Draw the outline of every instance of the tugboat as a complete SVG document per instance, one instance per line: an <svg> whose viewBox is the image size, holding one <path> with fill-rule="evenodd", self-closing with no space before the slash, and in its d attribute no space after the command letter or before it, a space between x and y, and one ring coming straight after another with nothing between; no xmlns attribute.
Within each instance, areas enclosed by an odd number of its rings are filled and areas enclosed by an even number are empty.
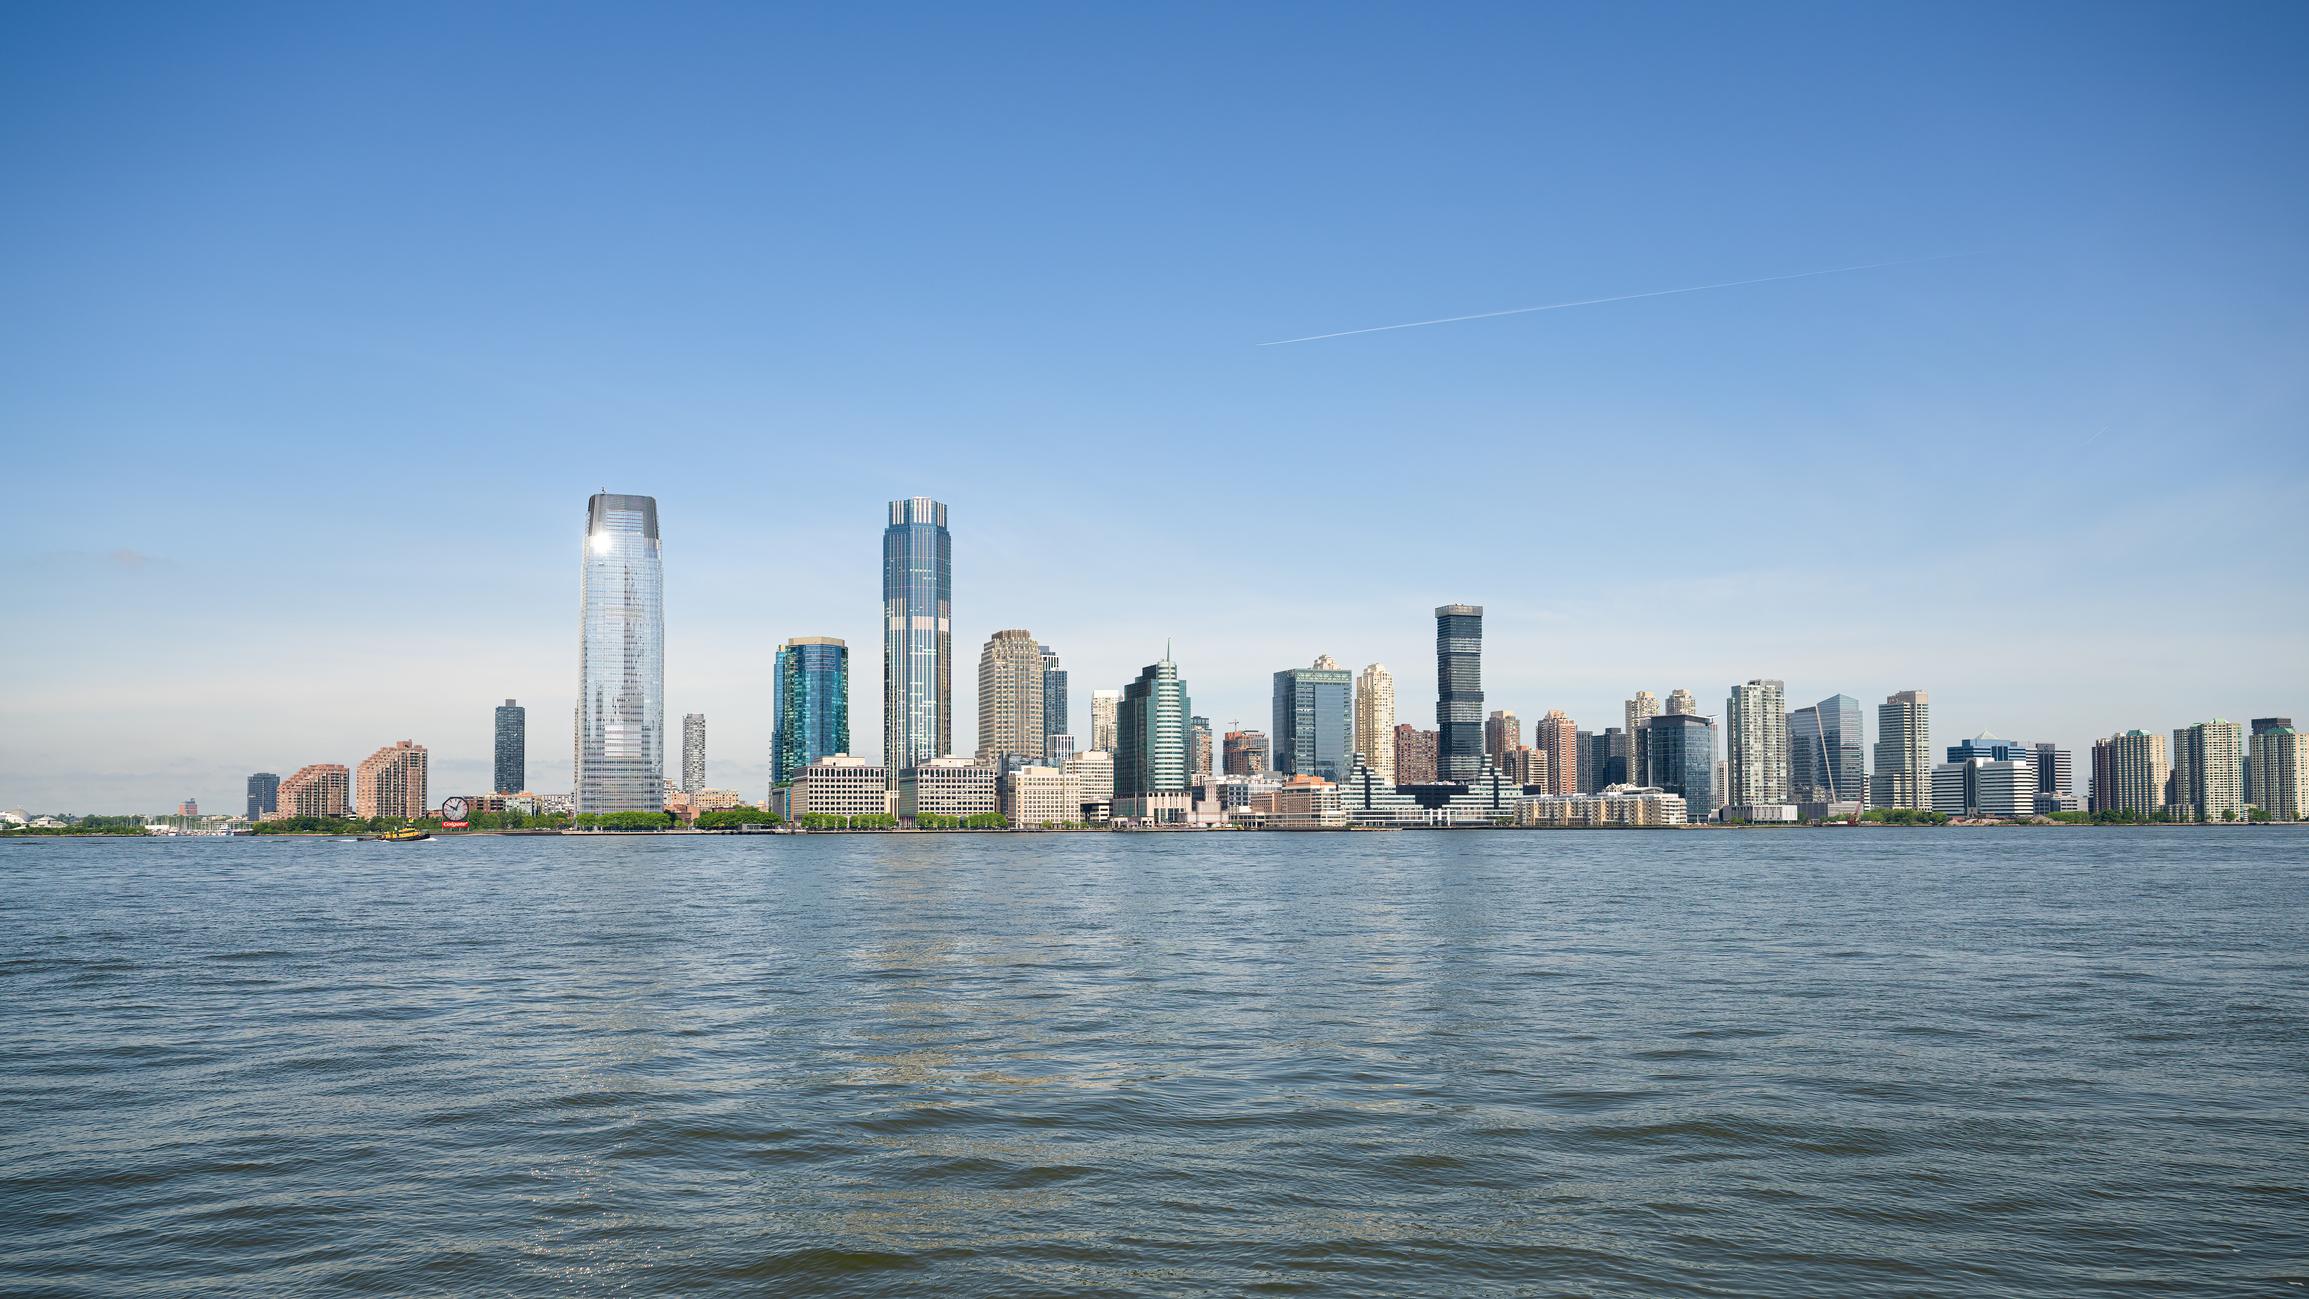
<svg viewBox="0 0 2309 1299"><path fill-rule="evenodd" d="M409 842L427 840L432 837L429 833L413 826L404 826L386 831L373 837L373 841L394 842Z"/></svg>

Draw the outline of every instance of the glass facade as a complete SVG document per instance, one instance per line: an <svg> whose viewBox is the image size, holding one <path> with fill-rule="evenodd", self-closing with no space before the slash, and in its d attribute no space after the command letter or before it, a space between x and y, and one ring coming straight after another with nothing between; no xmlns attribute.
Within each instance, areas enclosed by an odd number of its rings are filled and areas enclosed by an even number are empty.
<svg viewBox="0 0 2309 1299"><path fill-rule="evenodd" d="M1714 783L1717 771L1715 728L1711 719L1695 714L1675 714L1650 718L1644 725L1643 736L1649 785L1684 797L1689 821L1708 820L1718 804Z"/></svg>
<svg viewBox="0 0 2309 1299"><path fill-rule="evenodd" d="M590 498L582 561L580 681L576 723L575 796L577 812L661 811L664 807L663 580L658 512L654 497L602 493Z"/></svg>
<svg viewBox="0 0 2309 1299"><path fill-rule="evenodd" d="M1863 802L1867 791L1861 735L1862 715L1858 699L1838 694L1787 714L1787 739L1791 800L1800 803Z"/></svg>
<svg viewBox="0 0 2309 1299"><path fill-rule="evenodd" d="M494 752L493 791L500 794L520 793L526 789L526 732L525 709L511 698L494 710Z"/></svg>
<svg viewBox="0 0 2309 1299"><path fill-rule="evenodd" d="M1435 609L1438 694L1437 710L1438 738L1436 764L1438 780L1471 781L1480 774L1484 761L1484 696L1481 686L1482 607L1454 604Z"/></svg>
<svg viewBox="0 0 2309 1299"><path fill-rule="evenodd" d="M1040 646L1043 667L1044 755L1056 761L1061 737L1070 735L1068 697L1068 675L1056 653L1047 646Z"/></svg>
<svg viewBox="0 0 2309 1299"><path fill-rule="evenodd" d="M777 651L774 672L775 712L771 760L773 786L789 784L802 769L832 755L849 752L850 741L847 693L847 650L845 641L829 637L797 637L782 644Z"/></svg>
<svg viewBox="0 0 2309 1299"><path fill-rule="evenodd" d="M1167 658L1149 666L1124 690L1117 717L1117 750L1115 760L1115 794L1117 798L1186 791L1189 787L1188 725L1192 710L1185 683L1178 677L1176 664Z"/></svg>
<svg viewBox="0 0 2309 1299"><path fill-rule="evenodd" d="M1280 671L1273 675L1271 743L1273 770L1283 775L1311 775L1337 783L1350 775L1353 749L1353 675L1343 668L1318 666Z"/></svg>
<svg viewBox="0 0 2309 1299"><path fill-rule="evenodd" d="M254 773L247 778L247 819L255 821L265 814L277 810L280 778L276 773Z"/></svg>
<svg viewBox="0 0 2309 1299"><path fill-rule="evenodd" d="M898 772L951 751L951 552L947 505L927 497L890 501L883 545L883 597L885 636L884 711L885 763L894 781Z"/></svg>

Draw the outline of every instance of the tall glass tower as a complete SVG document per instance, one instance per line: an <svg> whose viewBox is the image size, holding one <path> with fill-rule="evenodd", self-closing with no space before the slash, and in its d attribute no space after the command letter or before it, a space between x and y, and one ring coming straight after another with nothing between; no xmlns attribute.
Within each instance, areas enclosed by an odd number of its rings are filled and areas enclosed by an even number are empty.
<svg viewBox="0 0 2309 1299"><path fill-rule="evenodd" d="M1453 603L1435 609L1438 694L1437 780L1461 782L1479 777L1484 759L1484 696L1481 686L1482 607Z"/></svg>
<svg viewBox="0 0 2309 1299"><path fill-rule="evenodd" d="M850 752L847 644L839 638L811 636L791 638L777 649L775 668L775 709L771 761L773 786L789 783L801 769L828 756Z"/></svg>
<svg viewBox="0 0 2309 1299"><path fill-rule="evenodd" d="M883 596L885 631L884 713L885 757L890 780L895 783L900 772L951 752L951 553L947 506L925 496L890 502L883 544Z"/></svg>
<svg viewBox="0 0 2309 1299"><path fill-rule="evenodd" d="M494 712L494 792L501 794L514 794L526 790L526 710L513 699L508 699Z"/></svg>
<svg viewBox="0 0 2309 1299"><path fill-rule="evenodd" d="M1117 718L1117 750L1115 756L1115 796L1119 798L1185 791L1191 787L1187 729L1192 712L1187 688L1167 650L1164 659L1147 667L1124 691Z"/></svg>
<svg viewBox="0 0 2309 1299"><path fill-rule="evenodd" d="M1329 656L1318 656L1313 667L1283 670L1273 674L1271 742L1273 769L1282 774L1316 776L1338 784L1350 775L1352 747L1352 676Z"/></svg>
<svg viewBox="0 0 2309 1299"><path fill-rule="evenodd" d="M1061 746L1059 737L1070 735L1068 702L1069 676L1058 655L1047 645L1039 646L1043 670L1044 750L1046 757L1055 758Z"/></svg>
<svg viewBox="0 0 2309 1299"><path fill-rule="evenodd" d="M604 493L591 496L582 554L580 679L575 741L575 797L577 812L658 811L664 808L663 580L657 507L653 497Z"/></svg>

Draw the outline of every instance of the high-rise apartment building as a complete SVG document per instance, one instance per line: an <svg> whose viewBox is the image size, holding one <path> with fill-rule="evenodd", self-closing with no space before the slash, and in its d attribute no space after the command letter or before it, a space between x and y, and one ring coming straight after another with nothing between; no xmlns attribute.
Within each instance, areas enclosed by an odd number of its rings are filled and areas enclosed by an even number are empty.
<svg viewBox="0 0 2309 1299"><path fill-rule="evenodd" d="M1190 784L1199 785L1210 777L1214 771L1213 732L1208 718L1194 715L1189 721L1188 733L1189 773Z"/></svg>
<svg viewBox="0 0 2309 1299"><path fill-rule="evenodd" d="M2243 786L2244 797L2248 805L2268 810L2255 784L2256 772L2251 758L2252 748L2251 736L2280 729L2290 729L2293 725L2291 717L2264 717L2251 719L2247 736L2248 755Z"/></svg>
<svg viewBox="0 0 2309 1299"><path fill-rule="evenodd" d="M2136 729L2094 742L2093 810L2127 813L2145 818L2156 815L2165 805L2170 770L2165 737Z"/></svg>
<svg viewBox="0 0 2309 1299"><path fill-rule="evenodd" d="M1270 738L1262 732L1235 730L1225 733L1223 740L1223 774L1241 776L1264 774L1271 770Z"/></svg>
<svg viewBox="0 0 2309 1299"><path fill-rule="evenodd" d="M1523 731L1519 716L1512 710L1493 710L1484 720L1484 757L1496 766L1503 766L1507 755L1524 746Z"/></svg>
<svg viewBox="0 0 2309 1299"><path fill-rule="evenodd" d="M1864 803L1868 794L1864 765L1860 701L1840 694L1789 712L1786 719L1791 801L1802 803Z"/></svg>
<svg viewBox="0 0 2309 1299"><path fill-rule="evenodd" d="M2246 752L2244 727L2221 718L2174 730L2171 748L2176 809L2201 822L2218 822L2242 820L2247 816L2242 790Z"/></svg>
<svg viewBox="0 0 2309 1299"><path fill-rule="evenodd" d="M1437 710L1438 736L1437 777L1446 781L1472 781L1480 775L1484 759L1483 739L1484 699L1481 680L1482 606L1450 604L1435 609L1438 695Z"/></svg>
<svg viewBox="0 0 2309 1299"><path fill-rule="evenodd" d="M1192 714L1187 688L1167 650L1165 658L1144 668L1138 678L1125 688L1118 710L1115 761L1115 791L1118 804L1127 799L1185 792L1189 787L1188 723ZM1117 816L1132 816L1144 813L1125 811L1118 805Z"/></svg>
<svg viewBox="0 0 2309 1299"><path fill-rule="evenodd" d="M1928 693L1919 689L1893 693L1878 708L1878 721L1869 804L1884 808L1928 809L1931 803Z"/></svg>
<svg viewBox="0 0 2309 1299"><path fill-rule="evenodd" d="M1091 750L1113 753L1117 743L1117 720L1122 692L1117 690L1094 690L1091 699Z"/></svg>
<svg viewBox="0 0 2309 1299"><path fill-rule="evenodd" d="M370 818L418 819L427 812L427 749L405 739L379 749L357 766L354 779L355 805L359 815Z"/></svg>
<svg viewBox="0 0 2309 1299"><path fill-rule="evenodd" d="M1629 748L1625 734L1618 728L1608 728L1602 733L1579 732L1581 762L1579 774L1579 792L1586 794L1600 793L1611 786L1630 784L1627 772Z"/></svg>
<svg viewBox="0 0 2309 1299"><path fill-rule="evenodd" d="M885 770L893 782L898 772L928 759L949 754L952 747L951 549L947 505L924 496L890 502L883 542L882 588L885 636L884 712Z"/></svg>
<svg viewBox="0 0 2309 1299"><path fill-rule="evenodd" d="M1537 790L1544 794L1552 794L1554 786L1550 773L1549 755L1543 750L1527 746L1519 746L1504 755L1495 765L1506 780L1526 790Z"/></svg>
<svg viewBox="0 0 2309 1299"><path fill-rule="evenodd" d="M590 497L582 561L580 675L574 745L575 809L583 814L664 809L663 581L659 519L654 497L603 493Z"/></svg>
<svg viewBox="0 0 2309 1299"><path fill-rule="evenodd" d="M1624 704L1625 734L1630 737L1626 781L1640 786L1646 782L1642 737L1644 724L1651 718L1662 714L1660 701L1651 692L1640 690Z"/></svg>
<svg viewBox="0 0 2309 1299"><path fill-rule="evenodd" d="M246 819L256 821L275 811L279 805L280 778L276 773L262 772L251 774L247 779L247 806Z"/></svg>
<svg viewBox="0 0 2309 1299"><path fill-rule="evenodd" d="M1043 697L1044 669L1040 645L1026 629L1007 629L996 632L983 648L978 670L978 759L1000 763L1006 759L1040 760L1045 754L1046 734Z"/></svg>
<svg viewBox="0 0 2309 1299"><path fill-rule="evenodd" d="M1395 729L1395 770L1391 776L1396 785L1430 784L1438 781L1438 759L1439 733L1434 730L1425 730L1408 723L1399 723Z"/></svg>
<svg viewBox="0 0 2309 1299"><path fill-rule="evenodd" d="M1044 723L1044 756L1053 761L1062 761L1060 737L1069 735L1069 676L1056 653L1047 645L1039 646L1043 670L1042 700Z"/></svg>
<svg viewBox="0 0 2309 1299"><path fill-rule="evenodd" d="M1353 684L1351 674L1328 655L1320 655L1311 667L1282 670L1273 674L1271 739L1274 770L1283 775L1310 775L1334 782L1345 780L1350 770L1353 750Z"/></svg>
<svg viewBox="0 0 2309 1299"><path fill-rule="evenodd" d="M1649 786L1684 797L1690 821L1709 821L1720 802L1716 795L1717 769L1715 727L1711 719L1697 714L1671 712L1646 720L1643 737Z"/></svg>
<svg viewBox="0 0 2309 1299"><path fill-rule="evenodd" d="M1534 726L1533 747L1546 754L1548 768L1545 786L1555 795L1578 794L1581 762L1578 726L1562 709L1551 709Z"/></svg>
<svg viewBox="0 0 2309 1299"><path fill-rule="evenodd" d="M684 716L683 724L682 779L681 786L683 793L694 794L706 788L706 720L703 714L691 713Z"/></svg>
<svg viewBox="0 0 2309 1299"><path fill-rule="evenodd" d="M2304 751L2303 736L2292 727L2288 718L2255 719L2249 741L2248 769L2255 803L2269 819L2279 821L2300 821L2309 805L2309 756Z"/></svg>
<svg viewBox="0 0 2309 1299"><path fill-rule="evenodd" d="M513 794L526 791L526 710L510 697L494 710L493 792L500 794Z"/></svg>
<svg viewBox="0 0 2309 1299"><path fill-rule="evenodd" d="M808 636L791 638L778 647L774 665L774 715L770 778L773 786L788 784L801 769L832 755L848 753L850 745L846 641L835 637Z"/></svg>
<svg viewBox="0 0 2309 1299"><path fill-rule="evenodd" d="M1368 767L1392 777L1395 769L1394 736L1397 724L1394 685L1391 673L1384 665L1375 662L1366 666L1356 679L1354 712L1355 751L1363 755Z"/></svg>
<svg viewBox="0 0 2309 1299"><path fill-rule="evenodd" d="M1738 807L1789 803L1790 779L1784 682L1776 679L1753 679L1731 688L1726 717L1727 802Z"/></svg>
<svg viewBox="0 0 2309 1299"><path fill-rule="evenodd" d="M342 764L325 763L304 765L281 782L278 789L278 803L275 816L283 819L342 817L348 814L352 773Z"/></svg>
<svg viewBox="0 0 2309 1299"><path fill-rule="evenodd" d="M1670 693L1664 708L1664 715L1698 715L1696 698L1685 688L1677 688Z"/></svg>

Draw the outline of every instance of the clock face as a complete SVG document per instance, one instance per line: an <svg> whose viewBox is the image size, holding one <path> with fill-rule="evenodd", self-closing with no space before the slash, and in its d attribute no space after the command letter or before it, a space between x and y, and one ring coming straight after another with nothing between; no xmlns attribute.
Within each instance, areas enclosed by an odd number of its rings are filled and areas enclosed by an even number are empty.
<svg viewBox="0 0 2309 1299"><path fill-rule="evenodd" d="M453 796L444 800L441 808L444 819L454 821L465 820L469 805L468 800L460 796Z"/></svg>

